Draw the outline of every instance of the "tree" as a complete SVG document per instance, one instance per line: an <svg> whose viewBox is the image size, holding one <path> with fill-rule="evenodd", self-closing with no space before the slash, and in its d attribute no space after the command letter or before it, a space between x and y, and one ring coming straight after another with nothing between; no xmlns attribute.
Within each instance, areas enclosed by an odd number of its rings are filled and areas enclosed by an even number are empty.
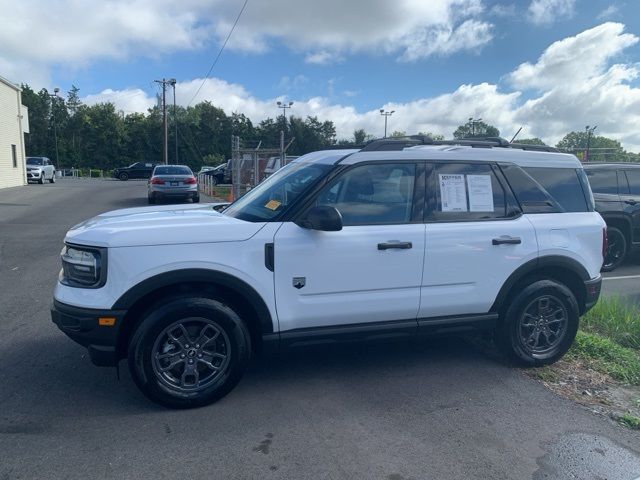
<svg viewBox="0 0 640 480"><path fill-rule="evenodd" d="M395 138L399 138L406 137L407 135L405 131L393 131L390 137Z"/></svg>
<svg viewBox="0 0 640 480"><path fill-rule="evenodd" d="M514 140L514 143L524 144L531 145L535 145L548 146L539 138L536 137L532 138L526 138L518 140Z"/></svg>
<svg viewBox="0 0 640 480"><path fill-rule="evenodd" d="M500 133L497 128L480 120L471 120L460 126L454 131L453 136L457 139L470 138L499 137Z"/></svg>
<svg viewBox="0 0 640 480"><path fill-rule="evenodd" d="M364 129L358 129L353 131L353 143L357 145L359 145L364 144L367 139L368 135Z"/></svg>
<svg viewBox="0 0 640 480"><path fill-rule="evenodd" d="M581 159L586 160L585 155L587 148L587 144L589 144L589 161L605 161L609 162L624 161L628 161L629 155L622 147L619 141L603 136L598 136L590 135L585 131L574 131L567 134L556 146L559 150L577 154Z"/></svg>
<svg viewBox="0 0 640 480"><path fill-rule="evenodd" d="M436 134L429 132L422 132L422 131L418 133L419 136L432 137L430 138L436 141L441 141L445 140L445 139L444 135L440 134Z"/></svg>

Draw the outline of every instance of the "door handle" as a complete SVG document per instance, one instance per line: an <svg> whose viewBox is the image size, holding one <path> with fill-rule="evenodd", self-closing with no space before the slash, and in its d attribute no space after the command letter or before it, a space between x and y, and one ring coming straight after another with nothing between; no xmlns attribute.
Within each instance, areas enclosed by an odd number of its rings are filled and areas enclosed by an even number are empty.
<svg viewBox="0 0 640 480"><path fill-rule="evenodd" d="M497 238L493 238L492 241L492 245L511 244L521 244L522 242L520 237L516 237L506 236L507 235Z"/></svg>
<svg viewBox="0 0 640 480"><path fill-rule="evenodd" d="M625 200L625 203L631 205L636 205L638 202L637 201L632 199L627 199L629 200Z"/></svg>
<svg viewBox="0 0 640 480"><path fill-rule="evenodd" d="M399 249L411 249L412 247L412 242L406 242L393 241L389 242L379 243L377 246L378 250Z"/></svg>

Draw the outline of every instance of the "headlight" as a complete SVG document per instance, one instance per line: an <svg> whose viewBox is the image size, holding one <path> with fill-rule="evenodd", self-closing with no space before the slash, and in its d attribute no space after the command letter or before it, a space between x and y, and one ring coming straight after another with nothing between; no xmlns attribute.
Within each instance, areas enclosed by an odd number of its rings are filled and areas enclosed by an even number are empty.
<svg viewBox="0 0 640 480"><path fill-rule="evenodd" d="M61 252L62 268L60 275L60 282L68 286L84 288L100 288L106 283L106 270L107 250L103 248L95 248L71 245L65 245Z"/></svg>

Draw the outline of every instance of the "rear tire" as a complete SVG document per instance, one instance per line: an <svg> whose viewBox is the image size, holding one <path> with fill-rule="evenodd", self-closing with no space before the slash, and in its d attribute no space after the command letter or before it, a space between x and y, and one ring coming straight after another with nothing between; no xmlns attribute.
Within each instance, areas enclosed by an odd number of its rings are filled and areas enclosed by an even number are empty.
<svg viewBox="0 0 640 480"><path fill-rule="evenodd" d="M157 403L170 408L192 408L211 404L231 391L240 380L249 362L251 350L250 334L245 324L234 310L220 301L206 298L184 296L167 300L153 307L145 316L130 341L128 349L128 361L130 370L135 383L148 398Z"/></svg>
<svg viewBox="0 0 640 480"><path fill-rule="evenodd" d="M151 204L155 204L156 202L156 200L154 196L153 195L149 195L148 198L148 203Z"/></svg>
<svg viewBox="0 0 640 480"><path fill-rule="evenodd" d="M199 195L194 197L193 196L192 201L194 203L198 203L200 202L200 198Z"/></svg>
<svg viewBox="0 0 640 480"><path fill-rule="evenodd" d="M509 359L518 365L532 367L546 365L553 363L562 357L573 343L579 324L579 311L577 302L572 292L564 285L551 280L540 280L532 283L524 288L509 302L509 306L503 314L494 335L496 345Z"/></svg>
<svg viewBox="0 0 640 480"><path fill-rule="evenodd" d="M603 265L601 270L604 272L609 272L614 270L622 264L628 252L628 244L623 232L619 229L614 227L607 227L607 250L605 254Z"/></svg>

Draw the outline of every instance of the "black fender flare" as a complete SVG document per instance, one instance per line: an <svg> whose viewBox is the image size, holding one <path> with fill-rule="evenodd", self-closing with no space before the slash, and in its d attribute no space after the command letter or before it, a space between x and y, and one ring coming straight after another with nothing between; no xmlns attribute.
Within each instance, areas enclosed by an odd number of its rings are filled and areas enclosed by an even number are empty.
<svg viewBox="0 0 640 480"><path fill-rule="evenodd" d="M578 276L583 282L590 280L590 276L586 268L577 261L569 257L557 255L549 255L533 259L525 263L516 269L507 279L501 288L490 310L492 312L496 312L500 310L504 302L507 298L512 288L522 279L530 274L546 267L552 267L564 269L572 272Z"/></svg>
<svg viewBox="0 0 640 480"><path fill-rule="evenodd" d="M269 310L265 302L255 289L245 282L232 275L220 271L205 269L182 269L166 272L150 277L132 287L119 298L111 308L115 310L128 310L141 298L161 288L184 283L196 282L201 283L219 284L234 290L247 300L257 313L262 334L273 333L273 321Z"/></svg>

